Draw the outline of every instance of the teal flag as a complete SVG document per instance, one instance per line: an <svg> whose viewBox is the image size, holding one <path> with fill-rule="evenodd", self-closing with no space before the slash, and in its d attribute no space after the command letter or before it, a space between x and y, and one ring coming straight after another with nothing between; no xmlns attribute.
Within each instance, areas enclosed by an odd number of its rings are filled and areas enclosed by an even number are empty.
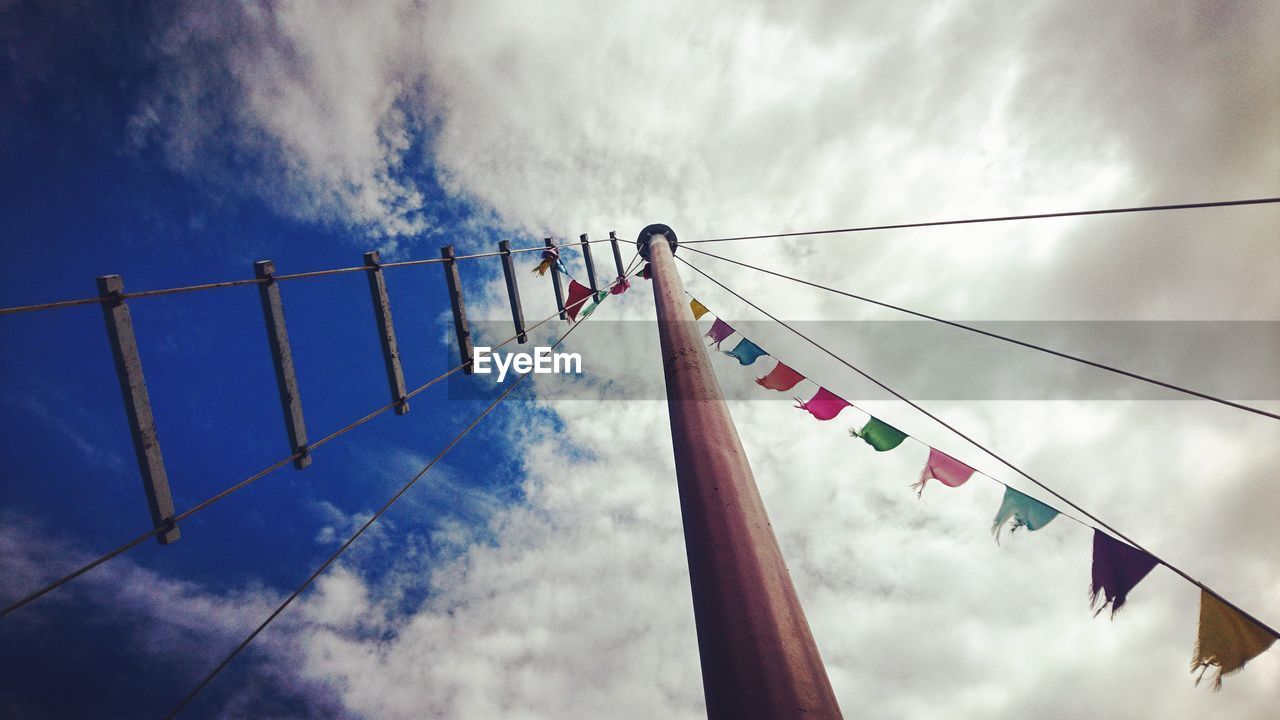
<svg viewBox="0 0 1280 720"><path fill-rule="evenodd" d="M907 438L907 434L872 416L861 431L850 429L850 435L861 438L877 451L884 452L895 448Z"/></svg>
<svg viewBox="0 0 1280 720"><path fill-rule="evenodd" d="M741 365L751 365L760 357L768 355L765 351L746 338L744 338L730 351L724 353L737 359Z"/></svg>
<svg viewBox="0 0 1280 720"><path fill-rule="evenodd" d="M1045 526L1059 514L1055 509L1010 487L1006 487L1002 503L993 522L992 531L998 540L1001 529L1007 521L1012 520L1011 532L1023 526L1032 531L1037 530Z"/></svg>

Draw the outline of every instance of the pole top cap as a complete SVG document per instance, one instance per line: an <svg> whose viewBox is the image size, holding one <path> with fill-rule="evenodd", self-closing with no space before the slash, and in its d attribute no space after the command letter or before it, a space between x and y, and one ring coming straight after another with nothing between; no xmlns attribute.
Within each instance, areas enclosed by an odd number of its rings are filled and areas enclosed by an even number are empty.
<svg viewBox="0 0 1280 720"><path fill-rule="evenodd" d="M677 248L678 242L677 237L673 230L668 226L664 224L651 224L643 229L640 233L637 240L637 247L639 255L648 262L649 258L649 242L653 235L661 235L665 236L670 246L673 255Z"/></svg>

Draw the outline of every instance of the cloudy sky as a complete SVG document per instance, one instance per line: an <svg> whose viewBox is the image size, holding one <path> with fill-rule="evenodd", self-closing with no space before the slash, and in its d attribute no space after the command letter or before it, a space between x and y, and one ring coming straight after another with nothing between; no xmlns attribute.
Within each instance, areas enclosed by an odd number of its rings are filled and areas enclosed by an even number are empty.
<svg viewBox="0 0 1280 720"><path fill-rule="evenodd" d="M532 245L545 236L631 237L652 221L670 224L682 239L1029 212L1280 196L1280 7L1275 2L203 3L0 2L0 306L93 294L92 277L118 271L131 290L247 276L253 259L272 257L282 273L359 264L359 252L376 248L395 260ZM567 343L585 359L586 380L569 391L550 383L517 390L188 708L189 717L696 718L705 714L665 406L647 388L662 376L646 282L611 300ZM1280 655L1273 647L1214 695L1187 673L1196 636L1197 589L1160 567L1116 618L1092 617L1088 604L1090 532L1067 520L992 542L990 523L1003 489L981 477L958 489L933 486L918 500L908 488L927 451L909 446L879 455L847 435L851 416L818 424L783 397L733 400L731 410L838 698L848 717L1265 717L1280 703ZM406 416L380 418L319 452L305 473L285 468L189 522L171 547L147 544L0 622L0 713L7 717L161 716L500 389L484 377L426 392ZM1280 205L700 245L703 248L873 297L964 321L1237 321L1217 342L1183 342L1152 352L1085 338L1065 349L1164 378L1230 389L1243 345L1274 369L1280 349ZM1274 626L1280 624L1280 423L1218 405L1149 395L985 401L981 390L922 400L925 406ZM0 318L0 599L9 601L148 527L99 313L93 306ZM253 288L133 301L142 353L179 511L288 453ZM697 255L680 253L775 314L806 326L890 386L936 375L1000 388L1005 368L1032 362L1037 378L1125 394L1122 383L997 343L946 346L954 334L892 351L862 346L851 321L901 320L890 313ZM283 287L309 427L319 437L387 401L364 279L349 275ZM1042 498L1024 479L777 327L758 325L760 344L818 382L990 475ZM449 367L447 300L434 266L387 273L412 386ZM499 271L490 260L462 267L471 314L497 340L508 316ZM731 323L764 318L700 276L682 268L686 288ZM519 266L528 318L554 310L550 289ZM715 367L736 398L759 373L718 357ZM1246 386L1233 395L1276 412L1279 398Z"/></svg>

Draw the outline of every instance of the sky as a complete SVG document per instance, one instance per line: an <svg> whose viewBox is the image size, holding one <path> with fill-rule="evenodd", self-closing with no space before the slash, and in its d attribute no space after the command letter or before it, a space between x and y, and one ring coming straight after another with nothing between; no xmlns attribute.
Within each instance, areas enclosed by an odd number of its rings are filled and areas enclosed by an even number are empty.
<svg viewBox="0 0 1280 720"><path fill-rule="evenodd" d="M446 243L468 253L614 231L628 241L650 222L670 224L682 240L870 224L1280 195L1280 9L1273 2L779 3L569 2L0 2L0 307L92 296L95 276L120 273L128 291L249 277L255 260L272 259L281 273L358 265L368 249L394 260L435 257ZM185 717L694 718L705 715L665 403L650 287L642 281L604 305L565 345L583 356L585 375L571 384L535 381L519 389L436 466L187 708ZM1158 567L1113 620L1088 609L1090 531L1064 519L993 542L989 524L1004 489L987 480L911 493L926 451L918 445L879 455L848 435L853 412L822 424L751 384L762 371L712 359L843 712L880 718L1269 717L1280 700L1280 652L1273 648L1213 693L1187 673L1195 641L1198 590ZM1230 408L1133 389L1102 374L1003 344L882 328L902 316L681 250L681 256L891 385L923 389L920 403L1272 625L1280 624L1279 423ZM1280 411L1266 372L1280 360L1280 207L1273 205L725 243L696 247L952 319L1010 323L1078 353ZM143 544L0 622L0 715L17 718L161 716L503 388L478 375L424 391L406 416L384 415L318 451L308 470L282 469L188 520L176 545ZM100 310L91 305L0 317L0 600L10 601L149 528ZM255 288L251 286L129 301L176 506L182 510L289 454ZM389 399L365 278L349 274L281 284L308 430L319 438ZM886 421L1035 497L1043 492L683 266L686 289L779 358ZM456 362L442 271L427 264L386 273L408 384L417 387ZM483 258L459 264L479 336L500 341L511 329L499 265ZM527 318L547 318L555 304L529 253L516 260ZM544 345L567 328L555 320L533 338Z"/></svg>

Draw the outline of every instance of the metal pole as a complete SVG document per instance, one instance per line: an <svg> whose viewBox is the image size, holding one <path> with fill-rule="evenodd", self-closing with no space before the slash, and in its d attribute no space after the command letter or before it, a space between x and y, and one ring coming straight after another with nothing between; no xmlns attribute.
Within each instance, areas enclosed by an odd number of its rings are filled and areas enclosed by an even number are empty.
<svg viewBox="0 0 1280 720"><path fill-rule="evenodd" d="M822 661L774 535L745 454L717 382L674 262L675 235L666 225L651 225L643 230L638 241L640 252L651 264L676 469L708 717L714 719L759 720L838 718L842 717Z"/></svg>

